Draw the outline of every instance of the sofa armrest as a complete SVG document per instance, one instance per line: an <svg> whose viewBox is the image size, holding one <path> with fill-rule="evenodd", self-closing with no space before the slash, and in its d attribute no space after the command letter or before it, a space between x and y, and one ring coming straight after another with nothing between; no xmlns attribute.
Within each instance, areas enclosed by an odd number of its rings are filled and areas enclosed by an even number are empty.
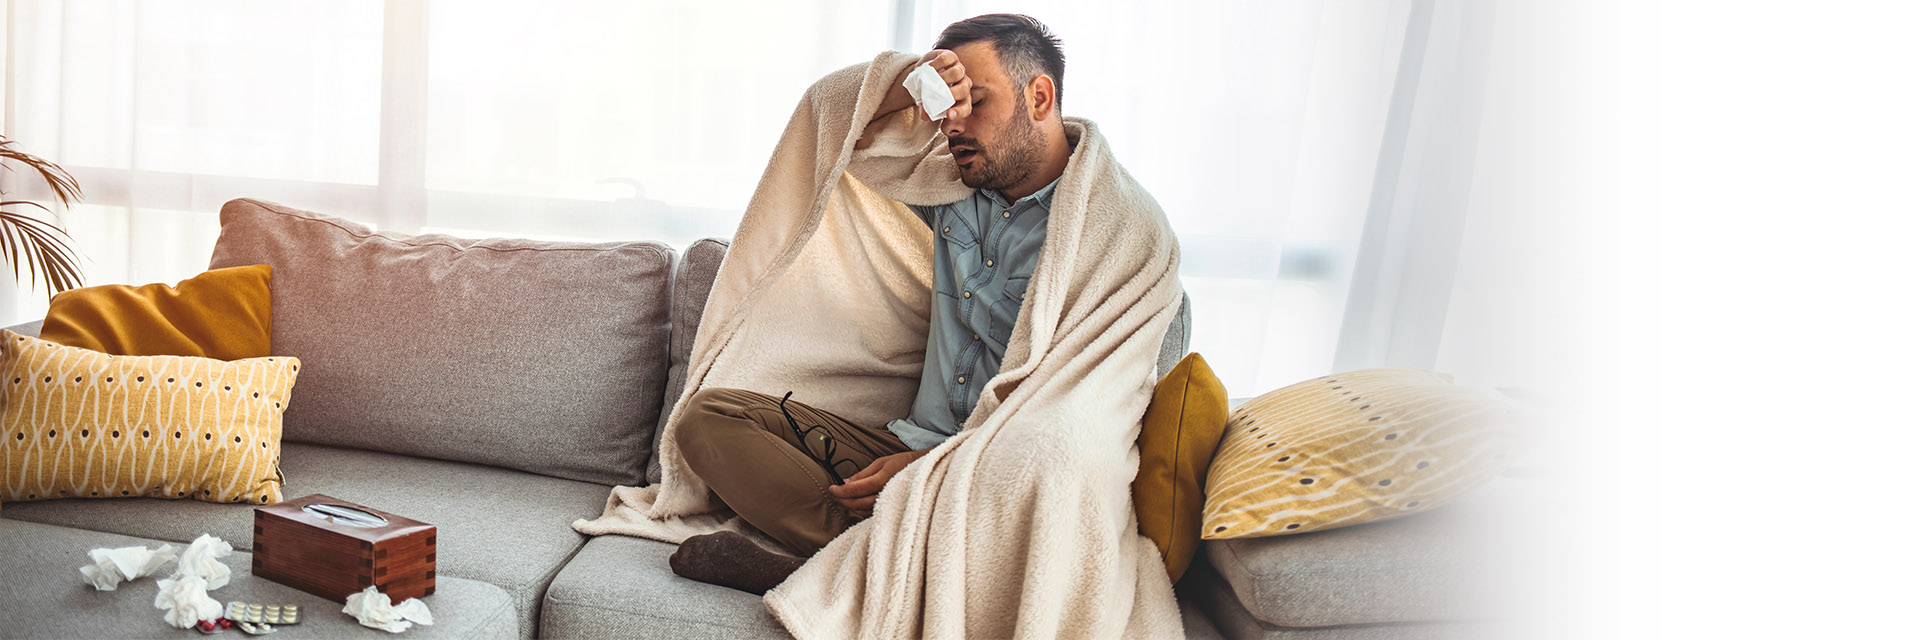
<svg viewBox="0 0 1920 640"><path fill-rule="evenodd" d="M44 320L36 320L5 328L17 334L32 337L39 337Z"/></svg>
<svg viewBox="0 0 1920 640"><path fill-rule="evenodd" d="M1287 627L1318 627L1357 624L1435 622L1500 619L1512 610L1520 595L1540 585L1520 586L1534 576L1519 569L1546 561L1548 548L1567 532L1549 532L1558 516L1550 516L1554 486L1536 477L1501 478L1433 511L1391 520L1294 535L1205 541L1200 552L1249 614L1268 624Z"/></svg>

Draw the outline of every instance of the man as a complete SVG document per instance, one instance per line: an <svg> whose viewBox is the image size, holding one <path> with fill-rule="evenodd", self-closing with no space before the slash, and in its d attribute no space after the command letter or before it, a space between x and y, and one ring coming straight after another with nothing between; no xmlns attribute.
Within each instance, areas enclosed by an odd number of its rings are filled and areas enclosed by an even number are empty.
<svg viewBox="0 0 1920 640"><path fill-rule="evenodd" d="M858 519L868 517L881 490L900 471L959 430L1002 360L1043 242L1052 192L1072 153L1058 109L1064 61L1057 39L1039 22L1023 15L978 16L949 26L921 62L937 70L957 102L939 121L963 184L976 190L968 198L941 206L911 207L935 233L933 304L921 383L909 415L882 426L858 425L799 401L744 389L706 388L692 395L683 417L681 449L689 468L746 522L806 557L819 550ZM805 559L768 552L735 532L690 537L670 559L675 573L760 594L776 586ZM897 78L876 112L877 119L916 105L901 83L912 67Z"/></svg>

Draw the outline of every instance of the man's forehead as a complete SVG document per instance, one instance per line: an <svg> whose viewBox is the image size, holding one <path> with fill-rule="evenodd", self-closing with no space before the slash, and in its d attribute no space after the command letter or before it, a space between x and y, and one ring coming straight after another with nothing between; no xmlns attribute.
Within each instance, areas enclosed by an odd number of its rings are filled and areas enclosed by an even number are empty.
<svg viewBox="0 0 1920 640"><path fill-rule="evenodd" d="M988 82L1004 82L1005 76L998 54L990 42L980 41L956 47L953 51L965 67L968 75L974 77L976 87Z"/></svg>

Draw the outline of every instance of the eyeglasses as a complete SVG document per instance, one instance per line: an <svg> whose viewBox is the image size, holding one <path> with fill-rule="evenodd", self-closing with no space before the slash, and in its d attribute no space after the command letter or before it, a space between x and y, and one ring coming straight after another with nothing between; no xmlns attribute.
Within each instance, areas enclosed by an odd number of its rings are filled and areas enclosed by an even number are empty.
<svg viewBox="0 0 1920 640"><path fill-rule="evenodd" d="M837 447L836 442L829 436L825 427L816 425L803 430L784 405L794 392L789 391L782 397L779 407L796 436L800 439L802 451L826 470L836 485L843 485L847 474L843 474L836 469L839 464L852 465L854 474L859 472L859 464L850 459L832 460ZM816 435L816 431L822 432Z"/></svg>

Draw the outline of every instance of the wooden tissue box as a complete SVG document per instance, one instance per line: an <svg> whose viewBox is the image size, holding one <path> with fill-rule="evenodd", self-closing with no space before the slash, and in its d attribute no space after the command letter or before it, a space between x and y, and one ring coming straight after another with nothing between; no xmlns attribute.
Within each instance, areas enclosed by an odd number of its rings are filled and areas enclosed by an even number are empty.
<svg viewBox="0 0 1920 640"><path fill-rule="evenodd" d="M255 575L343 603L348 596L374 584L394 601L433 594L435 587L437 530L435 526L318 494L314 494L269 506L255 508L252 571Z"/></svg>

